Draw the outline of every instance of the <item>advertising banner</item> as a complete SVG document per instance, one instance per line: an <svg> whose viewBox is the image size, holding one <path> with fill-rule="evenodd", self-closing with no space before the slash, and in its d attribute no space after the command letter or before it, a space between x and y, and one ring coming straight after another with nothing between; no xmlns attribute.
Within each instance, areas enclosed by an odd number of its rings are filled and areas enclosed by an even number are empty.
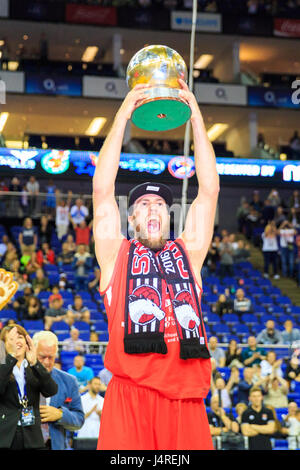
<svg viewBox="0 0 300 470"><path fill-rule="evenodd" d="M77 151L50 149L45 150L39 149L27 149L27 150L0 148L0 173L22 172L23 175L30 172L39 176L55 175L57 177L65 177L69 178L80 177L93 178L100 152L84 151ZM300 162L292 161L266 160L256 159L216 157L216 165L221 181L226 181L238 184L255 184L262 183L266 185L290 185L294 183L299 186L300 178ZM188 178L196 179L194 157L190 156L186 160L181 156L170 155L121 153L118 176L118 181L140 181L144 179L148 181L150 176L153 181L162 179L171 182L175 179L182 180L186 171Z"/></svg>
<svg viewBox="0 0 300 470"><path fill-rule="evenodd" d="M91 24L109 26L117 26L117 15L115 7L104 7L95 5L73 4L67 4L66 7L65 18L66 22L80 24Z"/></svg>
<svg viewBox="0 0 300 470"><path fill-rule="evenodd" d="M201 32L221 33L222 29L222 17L220 14L212 13L198 13L196 23L196 31ZM182 11L171 11L171 29L173 30L190 31L192 26L192 12Z"/></svg>
<svg viewBox="0 0 300 470"><path fill-rule="evenodd" d="M7 0L0 0L0 17L4 18L8 18L9 16L9 1Z"/></svg>
<svg viewBox="0 0 300 470"><path fill-rule="evenodd" d="M169 10L162 7L156 8L146 7L148 8L136 8L125 6L117 9L118 22L118 26L121 27L144 29L153 30L170 30L170 14Z"/></svg>
<svg viewBox="0 0 300 470"><path fill-rule="evenodd" d="M300 19L275 18L274 19L274 25L273 34L276 36L294 38L300 38Z"/></svg>
<svg viewBox="0 0 300 470"><path fill-rule="evenodd" d="M39 1L39 2L31 0L26 1L22 0L10 0L10 11L9 15L11 19L30 20L36 21L55 22L64 22L65 12L65 4L62 2L57 2L53 3L48 1Z"/></svg>
<svg viewBox="0 0 300 470"><path fill-rule="evenodd" d="M284 88L262 87L256 87L248 86L248 105L251 106L267 107L280 108L300 109L299 100L299 91L295 88ZM300 81L299 84L300 87Z"/></svg>
<svg viewBox="0 0 300 470"><path fill-rule="evenodd" d="M201 83L195 83L194 88L195 97L199 103L211 104L226 105L234 105L247 106L247 87L242 85L232 85Z"/></svg>
<svg viewBox="0 0 300 470"><path fill-rule="evenodd" d="M38 94L57 95L77 96L81 96L82 92L82 81L81 77L63 75L53 74L50 75L34 73L26 73L26 93Z"/></svg>
<svg viewBox="0 0 300 470"><path fill-rule="evenodd" d="M15 93L24 93L25 89L25 85L24 72L14 72L4 71L0 70L0 81L5 83L5 90L6 92Z"/></svg>
<svg viewBox="0 0 300 470"><path fill-rule="evenodd" d="M121 79L108 77L108 78L92 76L83 76L83 96L90 97L95 97L115 99L123 99L129 91L125 80Z"/></svg>

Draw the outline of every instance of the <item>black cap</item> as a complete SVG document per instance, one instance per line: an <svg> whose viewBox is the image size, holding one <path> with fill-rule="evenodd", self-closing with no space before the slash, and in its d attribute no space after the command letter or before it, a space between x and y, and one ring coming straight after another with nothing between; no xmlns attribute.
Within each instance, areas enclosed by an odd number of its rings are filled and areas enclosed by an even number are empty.
<svg viewBox="0 0 300 470"><path fill-rule="evenodd" d="M129 194L129 199L128 204L130 208L137 199L146 194L154 194L159 196L165 200L166 204L170 207L173 201L173 195L170 188L166 185L161 183L146 182L132 188Z"/></svg>

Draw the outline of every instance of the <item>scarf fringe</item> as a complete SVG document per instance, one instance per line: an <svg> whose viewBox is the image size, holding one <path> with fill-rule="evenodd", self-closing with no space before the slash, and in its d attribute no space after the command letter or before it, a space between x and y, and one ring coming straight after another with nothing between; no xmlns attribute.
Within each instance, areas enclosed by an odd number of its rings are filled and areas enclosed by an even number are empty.
<svg viewBox="0 0 300 470"><path fill-rule="evenodd" d="M163 354L167 354L167 347L162 336L162 338L124 338L124 349L126 353L131 354L154 353Z"/></svg>
<svg viewBox="0 0 300 470"><path fill-rule="evenodd" d="M198 343L189 343L183 342L181 343L180 352L180 358L185 360L188 359L197 358L208 359L211 357L209 352L206 346Z"/></svg>

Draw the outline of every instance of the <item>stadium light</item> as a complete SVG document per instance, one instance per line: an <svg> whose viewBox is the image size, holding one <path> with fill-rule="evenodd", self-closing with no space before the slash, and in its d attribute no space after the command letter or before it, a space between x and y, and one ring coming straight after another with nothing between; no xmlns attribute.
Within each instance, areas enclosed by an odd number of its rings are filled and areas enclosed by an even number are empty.
<svg viewBox="0 0 300 470"><path fill-rule="evenodd" d="M213 55L209 54L204 54L200 56L199 57L197 60L194 65L194 69L205 69L212 61L214 57Z"/></svg>
<svg viewBox="0 0 300 470"><path fill-rule="evenodd" d="M8 112L4 112L0 114L0 132L4 131L3 130L9 115L9 113Z"/></svg>
<svg viewBox="0 0 300 470"><path fill-rule="evenodd" d="M217 139L229 126L228 124L222 123L216 123L207 131L207 135L208 135L210 141L213 141Z"/></svg>
<svg viewBox="0 0 300 470"><path fill-rule="evenodd" d="M91 122L89 126L85 132L86 135L92 136L96 136L102 128L106 122L107 120L106 118L102 117L95 117Z"/></svg>
<svg viewBox="0 0 300 470"><path fill-rule="evenodd" d="M87 47L83 54L81 59L83 63L84 62L91 62L95 59L96 55L98 52L99 48L96 46L91 46Z"/></svg>

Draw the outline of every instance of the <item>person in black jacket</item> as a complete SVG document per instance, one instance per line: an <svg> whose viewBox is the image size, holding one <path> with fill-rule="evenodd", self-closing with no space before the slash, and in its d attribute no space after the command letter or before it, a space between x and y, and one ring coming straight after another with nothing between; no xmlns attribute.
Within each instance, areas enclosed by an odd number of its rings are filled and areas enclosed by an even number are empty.
<svg viewBox="0 0 300 470"><path fill-rule="evenodd" d="M0 342L6 347L0 365L0 448L13 450L32 449L40 450L46 449L42 432L40 415L39 410L40 396L49 397L57 394L58 386L44 366L37 360L36 349L32 340L25 329L21 325L15 324L3 328L0 337Z"/></svg>

